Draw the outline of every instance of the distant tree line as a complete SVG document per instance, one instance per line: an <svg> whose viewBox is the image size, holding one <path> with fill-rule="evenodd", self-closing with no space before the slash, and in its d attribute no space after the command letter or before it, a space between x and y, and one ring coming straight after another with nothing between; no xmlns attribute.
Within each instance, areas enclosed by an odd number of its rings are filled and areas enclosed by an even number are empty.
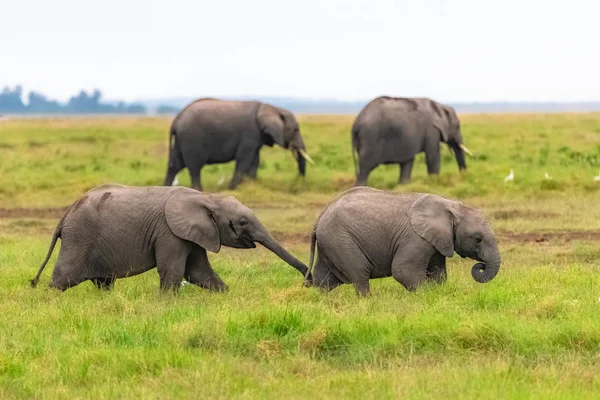
<svg viewBox="0 0 600 400"><path fill-rule="evenodd" d="M145 106L141 104L128 104L124 102L119 102L115 104L105 103L101 102L102 92L96 89L90 95L82 90L78 94L71 97L67 103L59 103L58 101L52 100L41 94L33 91L28 94L28 101L26 105L23 101L23 91L21 86L17 84L14 88L4 87L0 94L0 113L42 113L47 114L63 113L76 114L89 114L93 113L106 114L145 114L147 110Z"/></svg>

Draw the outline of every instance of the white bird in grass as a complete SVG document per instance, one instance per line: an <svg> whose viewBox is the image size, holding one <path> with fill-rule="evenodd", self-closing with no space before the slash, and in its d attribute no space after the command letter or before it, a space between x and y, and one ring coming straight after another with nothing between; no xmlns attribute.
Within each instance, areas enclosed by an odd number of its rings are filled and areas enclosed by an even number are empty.
<svg viewBox="0 0 600 400"><path fill-rule="evenodd" d="M512 169L511 168L509 175L504 178L505 183L506 182L513 181L514 179L514 173Z"/></svg>
<svg viewBox="0 0 600 400"><path fill-rule="evenodd" d="M178 186L179 181L178 180L177 176L176 176L173 181L172 186Z"/></svg>
<svg viewBox="0 0 600 400"><path fill-rule="evenodd" d="M599 170L599 175L594 177L594 181L600 181L600 172Z"/></svg>
<svg viewBox="0 0 600 400"><path fill-rule="evenodd" d="M221 186L223 183L225 179L225 177L226 176L222 175L217 183L217 186Z"/></svg>
<svg viewBox="0 0 600 400"><path fill-rule="evenodd" d="M545 174L545 179L550 180L552 179L546 171Z"/></svg>

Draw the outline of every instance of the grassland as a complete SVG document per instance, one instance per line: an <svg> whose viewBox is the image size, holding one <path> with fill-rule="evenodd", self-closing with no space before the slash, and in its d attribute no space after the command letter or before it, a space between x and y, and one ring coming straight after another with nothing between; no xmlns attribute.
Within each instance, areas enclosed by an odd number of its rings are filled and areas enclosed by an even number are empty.
<svg viewBox="0 0 600 400"><path fill-rule="evenodd" d="M600 168L600 114L569 114L561 115L462 115L464 140L476 156L468 159L469 173L459 174L449 151L443 149L442 175L428 179L422 156L413 170L413 183L397 188L398 166L379 167L369 179L372 186L401 191L425 191L455 197L486 211L498 235L503 261L500 275L487 285L476 284L470 277L471 261L455 257L449 260L449 281L441 286L426 286L411 294L391 279L372 281L372 298L357 299L351 286L343 286L327 295L301 287L301 276L265 249L245 250L225 249L209 256L216 270L231 288L227 294L214 294L186 285L176 297L158 293L158 277L154 271L117 282L114 292L104 294L87 282L62 294L45 288L51 273L47 269L37 290L27 287L46 252L50 237L63 209L90 187L110 182L138 185L160 185L166 169L168 119L141 118L16 120L0 122L0 398L320 398L600 398L600 242L600 183L592 180ZM247 182L234 192L224 190L233 170L232 164L205 167L202 180L207 191L233 194L248 205L293 254L308 262L308 231L326 201L352 185L353 170L349 139L350 117L303 116L300 129L317 166L309 169L306 179L298 179L291 154L277 148L263 148L258 182ZM502 181L512 167L516 181L507 184ZM189 185L187 173L180 173L180 184Z"/></svg>

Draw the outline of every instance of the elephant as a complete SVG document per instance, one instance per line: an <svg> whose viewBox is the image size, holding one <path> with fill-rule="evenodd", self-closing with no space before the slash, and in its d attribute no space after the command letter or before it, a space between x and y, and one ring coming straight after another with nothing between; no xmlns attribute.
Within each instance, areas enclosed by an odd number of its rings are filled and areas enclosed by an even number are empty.
<svg viewBox="0 0 600 400"><path fill-rule="evenodd" d="M171 185L178 172L187 167L190 174L192 188L202 191L201 178L201 170L204 165L236 161L234 175L228 187L234 190L245 176L256 180L259 163L259 150L264 145L271 147L276 144L283 148L290 149L297 161L299 174L305 177L306 161L315 164L307 152L295 117L290 111L257 101L227 101L211 98L202 98L191 103L176 116L171 125L169 144L169 161L164 186Z"/></svg>
<svg viewBox="0 0 600 400"><path fill-rule="evenodd" d="M440 141L448 144L454 152L460 170L466 170L465 153L472 154L463 143L459 120L455 111L452 107L444 105L427 98L402 98L383 96L374 99L361 110L352 127L352 149L356 178L355 186L367 186L368 177L371 171L381 164L399 164L400 168L399 184L410 182L415 155L425 151L428 175L440 174ZM355 151L358 156L358 167L356 157Z"/></svg>
<svg viewBox="0 0 600 400"><path fill-rule="evenodd" d="M353 283L358 297L370 294L369 279L392 277L411 292L427 281L442 283L447 279L446 258L452 258L455 251L462 257L480 261L472 267L472 276L475 281L482 283L492 280L500 270L500 255L493 231L481 211L470 207L461 202L432 194L416 193L395 193L367 187L356 187L346 191L329 203L318 217L311 234L309 270L305 276L304 286L316 286L327 292L344 283ZM318 252L315 264L315 244Z"/></svg>
<svg viewBox="0 0 600 400"><path fill-rule="evenodd" d="M31 285L36 286L59 238L62 243L52 276L50 287L63 291L87 280L91 281L100 289L110 290L116 279L140 274L156 267L160 278L160 288L164 291L178 291L183 279L193 284L212 291L224 291L229 288L212 268L207 256L207 250L217 254L222 246L244 249L255 248L258 242L305 275L307 266L291 255L268 231L251 211L234 197L203 193L190 188L157 186L141 187L118 185L103 185L92 189L71 205L61 218L53 235L48 253Z"/></svg>

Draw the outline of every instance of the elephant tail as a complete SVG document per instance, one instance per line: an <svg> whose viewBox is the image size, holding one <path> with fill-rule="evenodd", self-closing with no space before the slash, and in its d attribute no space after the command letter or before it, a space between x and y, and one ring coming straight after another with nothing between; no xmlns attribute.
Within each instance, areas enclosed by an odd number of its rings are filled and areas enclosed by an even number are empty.
<svg viewBox="0 0 600 400"><path fill-rule="evenodd" d="M30 282L32 288L36 287L40 277L53 252L58 239L61 237L61 233L64 220L69 212L69 210L67 210L59 222L57 226L53 235L47 255L45 259L40 267L36 276Z"/></svg>
<svg viewBox="0 0 600 400"><path fill-rule="evenodd" d="M313 267L314 262L316 242L317 242L316 231L317 224L315 224L311 233L310 256L308 269L305 275L304 286L310 286L312 283L312 277L311 275Z"/></svg>

